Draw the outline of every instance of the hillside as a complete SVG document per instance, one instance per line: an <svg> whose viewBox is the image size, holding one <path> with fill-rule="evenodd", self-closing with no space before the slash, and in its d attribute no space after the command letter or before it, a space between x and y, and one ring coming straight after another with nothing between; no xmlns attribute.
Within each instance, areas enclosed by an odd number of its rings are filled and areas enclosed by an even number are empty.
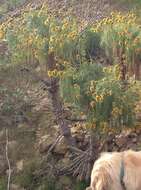
<svg viewBox="0 0 141 190"><path fill-rule="evenodd" d="M120 151L128 149L140 150L141 146L141 91L140 74L141 70L140 65L141 40L140 23L140 2L137 0L133 3L132 1L101 0L53 0L11 1L0 1L0 90L0 190L84 190L89 184L91 170L94 162L102 151Z"/></svg>

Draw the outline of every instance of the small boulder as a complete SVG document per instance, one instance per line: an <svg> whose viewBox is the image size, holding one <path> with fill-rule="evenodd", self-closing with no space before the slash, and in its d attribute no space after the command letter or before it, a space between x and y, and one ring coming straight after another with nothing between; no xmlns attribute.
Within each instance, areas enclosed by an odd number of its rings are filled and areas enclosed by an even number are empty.
<svg viewBox="0 0 141 190"><path fill-rule="evenodd" d="M10 189L11 190L25 190L25 189L16 184L11 184Z"/></svg>
<svg viewBox="0 0 141 190"><path fill-rule="evenodd" d="M40 153L44 153L47 152L50 147L54 142L54 137L53 137L49 135L45 135L41 137L39 144L39 149Z"/></svg>
<svg viewBox="0 0 141 190"><path fill-rule="evenodd" d="M63 155L67 153L68 149L68 146L66 141L64 137L62 137L56 145L53 151L54 153L61 154Z"/></svg>
<svg viewBox="0 0 141 190"><path fill-rule="evenodd" d="M17 172L19 172L23 170L24 166L24 160L21 160L16 163L16 168Z"/></svg>

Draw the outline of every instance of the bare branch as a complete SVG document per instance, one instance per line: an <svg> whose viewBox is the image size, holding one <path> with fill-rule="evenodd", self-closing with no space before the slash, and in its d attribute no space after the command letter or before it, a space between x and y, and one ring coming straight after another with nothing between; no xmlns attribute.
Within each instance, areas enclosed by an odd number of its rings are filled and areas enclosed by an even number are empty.
<svg viewBox="0 0 141 190"><path fill-rule="evenodd" d="M8 165L8 179L7 186L7 190L10 190L10 183L12 170L11 169L10 161L8 155L8 147L9 139L8 134L8 130L6 127L6 145L5 149L6 153L6 158Z"/></svg>

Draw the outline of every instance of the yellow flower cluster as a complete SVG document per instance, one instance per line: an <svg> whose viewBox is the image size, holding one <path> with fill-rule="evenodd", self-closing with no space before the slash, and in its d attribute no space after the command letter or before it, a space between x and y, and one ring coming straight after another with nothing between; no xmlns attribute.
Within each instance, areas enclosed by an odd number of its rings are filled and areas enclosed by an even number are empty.
<svg viewBox="0 0 141 190"><path fill-rule="evenodd" d="M77 33L74 31L70 33L69 32L68 37L69 39L73 40L77 37Z"/></svg>
<svg viewBox="0 0 141 190"><path fill-rule="evenodd" d="M0 30L0 40L4 38L5 35L3 30Z"/></svg>
<svg viewBox="0 0 141 190"><path fill-rule="evenodd" d="M119 108L114 106L112 111L112 115L113 117L117 117L122 114L122 109Z"/></svg>
<svg viewBox="0 0 141 190"><path fill-rule="evenodd" d="M101 21L97 21L97 22L91 29L91 31L95 32L99 32L103 30L103 26L104 27L107 25L115 25L121 23L119 24L124 24L128 25L135 24L136 20L136 18L135 14L132 13L124 14L120 12L112 12L110 16L107 17L102 19Z"/></svg>
<svg viewBox="0 0 141 190"><path fill-rule="evenodd" d="M62 77L64 73L63 71L58 71L57 69L53 69L55 70L49 71L47 73L50 78L53 77Z"/></svg>
<svg viewBox="0 0 141 190"><path fill-rule="evenodd" d="M34 39L30 36L27 41L28 45L32 45Z"/></svg>
<svg viewBox="0 0 141 190"><path fill-rule="evenodd" d="M81 87L77 84L72 85L75 87L73 88L79 88Z"/></svg>
<svg viewBox="0 0 141 190"><path fill-rule="evenodd" d="M68 21L66 21L63 23L62 30L66 30L67 29L69 25Z"/></svg>
<svg viewBox="0 0 141 190"><path fill-rule="evenodd" d="M97 103L98 102L102 102L104 98L104 96L102 95L96 95L95 99Z"/></svg>

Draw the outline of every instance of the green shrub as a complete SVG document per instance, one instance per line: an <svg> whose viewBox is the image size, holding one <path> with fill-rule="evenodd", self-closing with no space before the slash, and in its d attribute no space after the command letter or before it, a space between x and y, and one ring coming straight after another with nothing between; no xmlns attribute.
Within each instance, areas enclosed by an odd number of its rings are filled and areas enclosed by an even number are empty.
<svg viewBox="0 0 141 190"><path fill-rule="evenodd" d="M93 123L97 127L102 127L103 130L106 127L112 127L116 128L124 126L133 126L135 119L135 106L138 99L138 91L134 82L136 81L127 81L128 84L124 86L122 82L119 78L119 69L118 65L113 66L109 67L103 67L103 70L101 65L93 64L86 64L86 63L79 66L81 67L77 70L72 69L69 73L65 75L65 80L62 80L61 89L62 95L65 101L70 103L76 107L79 111L84 113L87 117L89 122Z"/></svg>
<svg viewBox="0 0 141 190"><path fill-rule="evenodd" d="M103 77L103 73L102 66L99 64L91 64L83 63L82 65L81 63L79 69L71 68L67 70L64 76L60 82L60 90L65 102L68 102L75 106L80 110L85 112L86 111L87 113L88 103L90 102L91 98L88 94L88 86L90 81L93 80L97 80Z"/></svg>
<svg viewBox="0 0 141 190"><path fill-rule="evenodd" d="M95 81L91 81L90 84L90 93L93 99L91 103L89 104L91 105L90 118L95 120L96 124L96 125L100 126L100 125L108 123L109 127L133 126L133 125L135 121L135 107L136 103L138 100L138 95L136 90L135 87L134 81L130 82L128 81L127 87L126 85L125 87L119 79L118 81L118 76L117 71L118 67L117 65L113 67L104 68L105 70L105 75L101 80Z"/></svg>
<svg viewBox="0 0 141 190"><path fill-rule="evenodd" d="M95 33L90 30L90 26L84 33L83 35L84 41L84 49L86 54L86 58L89 59L96 58L101 52L102 54L102 49L100 45L100 35L99 33Z"/></svg>

